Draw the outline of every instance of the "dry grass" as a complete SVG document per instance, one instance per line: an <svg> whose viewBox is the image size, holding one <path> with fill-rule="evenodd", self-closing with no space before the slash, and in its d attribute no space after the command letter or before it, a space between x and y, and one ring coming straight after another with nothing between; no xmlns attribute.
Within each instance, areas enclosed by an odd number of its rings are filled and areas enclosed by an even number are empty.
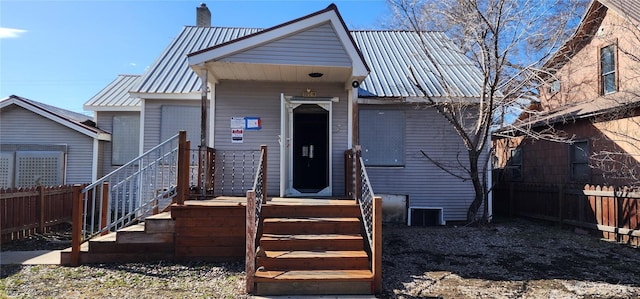
<svg viewBox="0 0 640 299"><path fill-rule="evenodd" d="M387 225L383 229L383 288L382 298L640 298L640 249L603 241L595 237L576 234L571 230L524 220L515 220L482 227L435 227L421 228ZM90 265L74 268L55 266L3 266L1 270L0 298L243 298L245 281L243 262L223 264L193 262L184 264L158 263ZM31 241L31 246L46 246L44 242Z"/></svg>

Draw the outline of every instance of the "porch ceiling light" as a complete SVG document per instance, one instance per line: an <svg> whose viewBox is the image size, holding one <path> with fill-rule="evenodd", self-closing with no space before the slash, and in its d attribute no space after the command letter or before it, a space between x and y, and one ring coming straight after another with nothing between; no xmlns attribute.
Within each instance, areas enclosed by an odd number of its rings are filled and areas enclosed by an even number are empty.
<svg viewBox="0 0 640 299"><path fill-rule="evenodd" d="M309 73L308 75L313 78L319 78L323 76L323 73L315 72L311 72L313 73Z"/></svg>

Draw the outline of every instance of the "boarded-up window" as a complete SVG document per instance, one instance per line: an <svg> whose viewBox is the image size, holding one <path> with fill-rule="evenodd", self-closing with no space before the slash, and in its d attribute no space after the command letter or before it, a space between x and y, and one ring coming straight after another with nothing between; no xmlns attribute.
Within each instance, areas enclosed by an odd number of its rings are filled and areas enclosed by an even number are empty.
<svg viewBox="0 0 640 299"><path fill-rule="evenodd" d="M124 165L138 156L139 151L140 133L139 135L140 119L139 115L121 115L113 117L112 149L112 165Z"/></svg>
<svg viewBox="0 0 640 299"><path fill-rule="evenodd" d="M177 134L179 131L184 130L187 132L187 139L191 141L191 148L197 148L200 143L200 121L201 117L200 112L200 107L190 106L174 106L166 105L161 107L161 143Z"/></svg>
<svg viewBox="0 0 640 299"><path fill-rule="evenodd" d="M364 109L359 111L359 142L362 147L362 155L365 165L370 166L404 166L405 128L405 116L403 111L399 110L372 110Z"/></svg>
<svg viewBox="0 0 640 299"><path fill-rule="evenodd" d="M17 151L15 156L16 162L15 183L17 187L28 187L36 185L55 186L64 184L64 153L55 151Z"/></svg>

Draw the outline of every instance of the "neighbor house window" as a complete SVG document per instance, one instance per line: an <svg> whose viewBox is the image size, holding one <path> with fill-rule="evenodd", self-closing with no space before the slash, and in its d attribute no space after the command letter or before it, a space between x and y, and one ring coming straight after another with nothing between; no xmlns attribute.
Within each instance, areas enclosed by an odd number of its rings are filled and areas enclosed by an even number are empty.
<svg viewBox="0 0 640 299"><path fill-rule="evenodd" d="M549 92L550 94L554 94L560 91L561 87L560 81L558 80L553 80L549 85Z"/></svg>
<svg viewBox="0 0 640 299"><path fill-rule="evenodd" d="M517 181L522 180L522 149L520 148L510 149L510 157L508 161L507 170L509 180Z"/></svg>
<svg viewBox="0 0 640 299"><path fill-rule="evenodd" d="M405 123L404 112L400 110L372 110L364 109L359 111L359 140L362 147L362 155L365 165L370 166L404 166L405 128Z"/></svg>
<svg viewBox="0 0 640 299"><path fill-rule="evenodd" d="M119 115L113 117L112 148L112 165L123 165L136 158L139 153L139 142L140 138L139 134L140 124L140 119L139 115Z"/></svg>
<svg viewBox="0 0 640 299"><path fill-rule="evenodd" d="M578 141L570 145L570 169L571 179L574 181L586 181L590 178L589 155L589 143L586 141Z"/></svg>
<svg viewBox="0 0 640 299"><path fill-rule="evenodd" d="M616 61L615 49L614 45L610 45L601 49L600 56L600 63L601 91L602 95L612 93L617 91L616 76Z"/></svg>

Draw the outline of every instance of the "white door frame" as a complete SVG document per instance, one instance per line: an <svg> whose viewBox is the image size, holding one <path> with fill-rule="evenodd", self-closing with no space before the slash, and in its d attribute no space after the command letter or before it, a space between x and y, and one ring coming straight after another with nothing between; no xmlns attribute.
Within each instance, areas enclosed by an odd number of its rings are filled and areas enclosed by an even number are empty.
<svg viewBox="0 0 640 299"><path fill-rule="evenodd" d="M332 151L333 147L332 124L333 123L332 114L333 102L338 100L338 98L295 98L281 94L281 130L279 138L280 146L280 197L291 196L332 196L333 166L333 156ZM293 109L304 104L315 104L328 111L329 115L328 124L329 143L328 174L329 175L328 186L324 189L316 193L302 193L293 188L293 146L293 137L291 136L293 132Z"/></svg>

